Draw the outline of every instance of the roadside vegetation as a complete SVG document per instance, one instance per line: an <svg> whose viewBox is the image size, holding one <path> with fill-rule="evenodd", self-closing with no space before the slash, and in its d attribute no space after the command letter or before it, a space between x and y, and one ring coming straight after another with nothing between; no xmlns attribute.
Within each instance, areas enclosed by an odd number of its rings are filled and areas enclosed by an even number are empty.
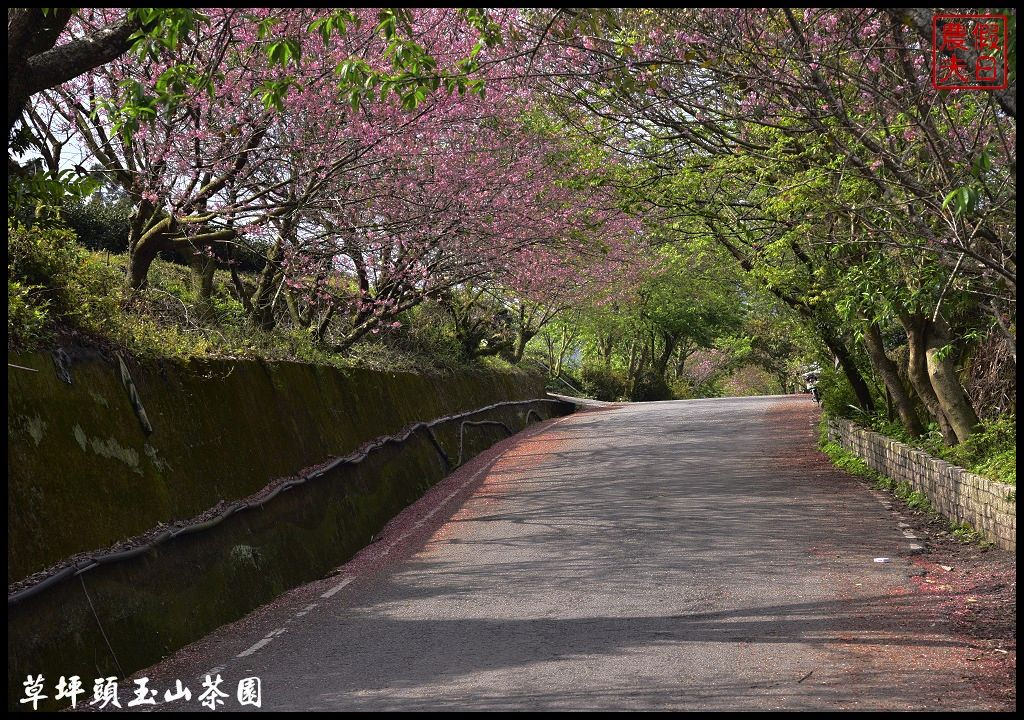
<svg viewBox="0 0 1024 720"><path fill-rule="evenodd" d="M823 418L820 427L820 447L836 467L850 474L863 478L871 483L874 488L893 495L906 505L909 510L925 515L932 521L947 525L951 536L960 541L989 546L993 544L985 539L982 535L968 523L950 520L944 517L933 507L924 494L916 490L907 482L899 482L872 469L861 459L837 443L827 440L827 420Z"/></svg>
<svg viewBox="0 0 1024 720"><path fill-rule="evenodd" d="M29 351L68 343L108 350L124 350L140 358L154 358L247 357L399 371L432 371L450 369L466 363L453 336L446 336L440 320L429 317L431 307L408 313L402 329L362 343L343 355L313 340L306 328L293 326L286 317L269 331L248 319L229 270L217 270L205 299L190 266L160 258L153 262L147 287L127 299L124 290L127 254L83 248L70 229L9 227L8 350ZM235 272L243 286L254 284L256 277L252 272ZM498 357L481 361L494 366L510 365Z"/></svg>
<svg viewBox="0 0 1024 720"><path fill-rule="evenodd" d="M951 447L946 445L936 427L932 427L926 434L915 437L908 434L902 426L884 417L873 418L870 427L878 432L921 449L934 456L988 478L1013 485L1016 481L1016 423L1014 414L1005 414L993 420L981 422L978 430L963 442Z"/></svg>

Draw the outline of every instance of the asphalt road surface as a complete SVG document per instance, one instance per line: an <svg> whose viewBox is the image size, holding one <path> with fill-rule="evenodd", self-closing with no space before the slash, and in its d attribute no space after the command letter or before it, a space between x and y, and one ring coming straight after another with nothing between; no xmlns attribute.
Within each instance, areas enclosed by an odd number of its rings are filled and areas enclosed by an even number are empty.
<svg viewBox="0 0 1024 720"><path fill-rule="evenodd" d="M161 688L180 678L198 695L200 675L220 674L229 693L223 710L238 709L234 686L241 677L260 677L263 710L610 709L985 709L964 670L963 645L914 593L910 543L897 526L898 517L863 483L837 471L815 450L817 409L806 396L627 404L561 418L503 442L441 483L394 521L381 537L335 575L296 590L142 673ZM165 709L197 709L194 701Z"/></svg>

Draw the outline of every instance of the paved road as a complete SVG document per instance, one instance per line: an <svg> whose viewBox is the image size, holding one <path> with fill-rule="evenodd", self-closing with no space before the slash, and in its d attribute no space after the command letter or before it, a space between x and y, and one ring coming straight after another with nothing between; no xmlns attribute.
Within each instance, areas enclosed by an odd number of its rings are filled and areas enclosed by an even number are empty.
<svg viewBox="0 0 1024 720"><path fill-rule="evenodd" d="M217 632L146 674L162 687L165 678L194 676L216 667L233 693L224 709L236 708L233 683L253 674L262 678L263 709L337 710L682 708L699 709L982 707L963 674L962 642L947 633L914 593L908 547L895 518L863 484L835 471L815 450L815 408L808 399L793 396L626 405L562 418L506 442L439 485L389 527L384 536L333 577L307 586Z"/></svg>

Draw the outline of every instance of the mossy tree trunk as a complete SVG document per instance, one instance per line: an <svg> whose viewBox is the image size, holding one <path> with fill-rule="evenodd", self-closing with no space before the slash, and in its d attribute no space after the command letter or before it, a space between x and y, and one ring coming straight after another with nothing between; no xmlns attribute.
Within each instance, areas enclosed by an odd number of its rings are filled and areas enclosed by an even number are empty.
<svg viewBox="0 0 1024 720"><path fill-rule="evenodd" d="M920 436L924 431L911 398L903 384L896 363L892 361L886 353L880 327L876 321L869 321L864 330L864 343L873 366L885 385L888 397L905 428L912 436Z"/></svg>
<svg viewBox="0 0 1024 720"><path fill-rule="evenodd" d="M280 236L267 251L266 262L257 279L257 284L252 297L251 306L255 321L265 330L271 330L275 324L273 308L276 287L283 278L279 270L280 264L283 257L282 241Z"/></svg>
<svg viewBox="0 0 1024 720"><path fill-rule="evenodd" d="M903 312L898 315L907 337L908 345L908 375L915 393L929 414L937 423L946 445L956 445L957 436L931 383L928 372L925 348L925 337L928 320L922 316Z"/></svg>
<svg viewBox="0 0 1024 720"><path fill-rule="evenodd" d="M212 310L211 298L212 296L216 264L214 259L203 254L197 253L192 256L190 266L192 271L193 287L196 297L196 309L201 317L208 316Z"/></svg>
<svg viewBox="0 0 1024 720"><path fill-rule="evenodd" d="M925 353L929 379L937 397L959 441L963 443L977 428L979 420L959 379L950 353L952 340L948 326L943 319L939 318L929 324L925 339Z"/></svg>

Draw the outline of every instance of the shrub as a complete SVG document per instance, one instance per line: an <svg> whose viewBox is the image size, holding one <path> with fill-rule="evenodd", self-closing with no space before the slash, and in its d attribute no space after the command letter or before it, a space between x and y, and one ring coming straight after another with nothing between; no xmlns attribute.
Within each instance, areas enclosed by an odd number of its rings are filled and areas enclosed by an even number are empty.
<svg viewBox="0 0 1024 720"><path fill-rule="evenodd" d="M943 455L952 462L973 471L1000 481L1015 484L1016 452L1016 428L1015 415L1005 415L997 419L983 422L978 430L961 443L951 448L943 448Z"/></svg>
<svg viewBox="0 0 1024 720"><path fill-rule="evenodd" d="M51 294L59 294L62 289L61 279L70 276L81 260L82 253L76 242L75 234L69 230L36 226L31 228L8 224L8 262L9 278L30 286L45 288Z"/></svg>
<svg viewBox="0 0 1024 720"><path fill-rule="evenodd" d="M671 400L673 396L672 391L662 375L651 371L645 371L637 378L630 396L630 400L638 402L650 401Z"/></svg>
<svg viewBox="0 0 1024 720"><path fill-rule="evenodd" d="M74 233L65 229L37 226L31 228L9 224L8 245L9 307L9 345L26 348L45 337L55 324L64 324L94 332L102 331L117 321L119 298L117 290L121 284L118 270L110 267L86 252L77 244Z"/></svg>
<svg viewBox="0 0 1024 720"><path fill-rule="evenodd" d="M94 195L90 201L74 200L65 203L61 210L61 217L64 222L75 234L79 243L90 250L118 253L126 252L133 210L129 202L123 201L111 203L106 202Z"/></svg>
<svg viewBox="0 0 1024 720"><path fill-rule="evenodd" d="M864 422L865 418L858 404L856 395L842 370L837 370L830 367L823 367L820 373L817 385L821 400L822 407L828 412L838 416L849 418Z"/></svg>
<svg viewBox="0 0 1024 720"><path fill-rule="evenodd" d="M695 398L709 398L720 397L724 395L723 379L717 376L713 376L706 379L702 382L693 386L691 392L691 396Z"/></svg>
<svg viewBox="0 0 1024 720"><path fill-rule="evenodd" d="M677 378L670 386L673 399L689 399L695 397L693 388L690 382L683 378Z"/></svg>
<svg viewBox="0 0 1024 720"><path fill-rule="evenodd" d="M27 349L33 347L48 336L45 330L49 314L49 301L32 291L39 291L39 287L28 286L9 278L8 283L8 349Z"/></svg>
<svg viewBox="0 0 1024 720"><path fill-rule="evenodd" d="M598 400L607 401L615 401L623 398L626 390L625 378L616 371L599 366L590 365L581 368L580 377L582 388L587 394Z"/></svg>

